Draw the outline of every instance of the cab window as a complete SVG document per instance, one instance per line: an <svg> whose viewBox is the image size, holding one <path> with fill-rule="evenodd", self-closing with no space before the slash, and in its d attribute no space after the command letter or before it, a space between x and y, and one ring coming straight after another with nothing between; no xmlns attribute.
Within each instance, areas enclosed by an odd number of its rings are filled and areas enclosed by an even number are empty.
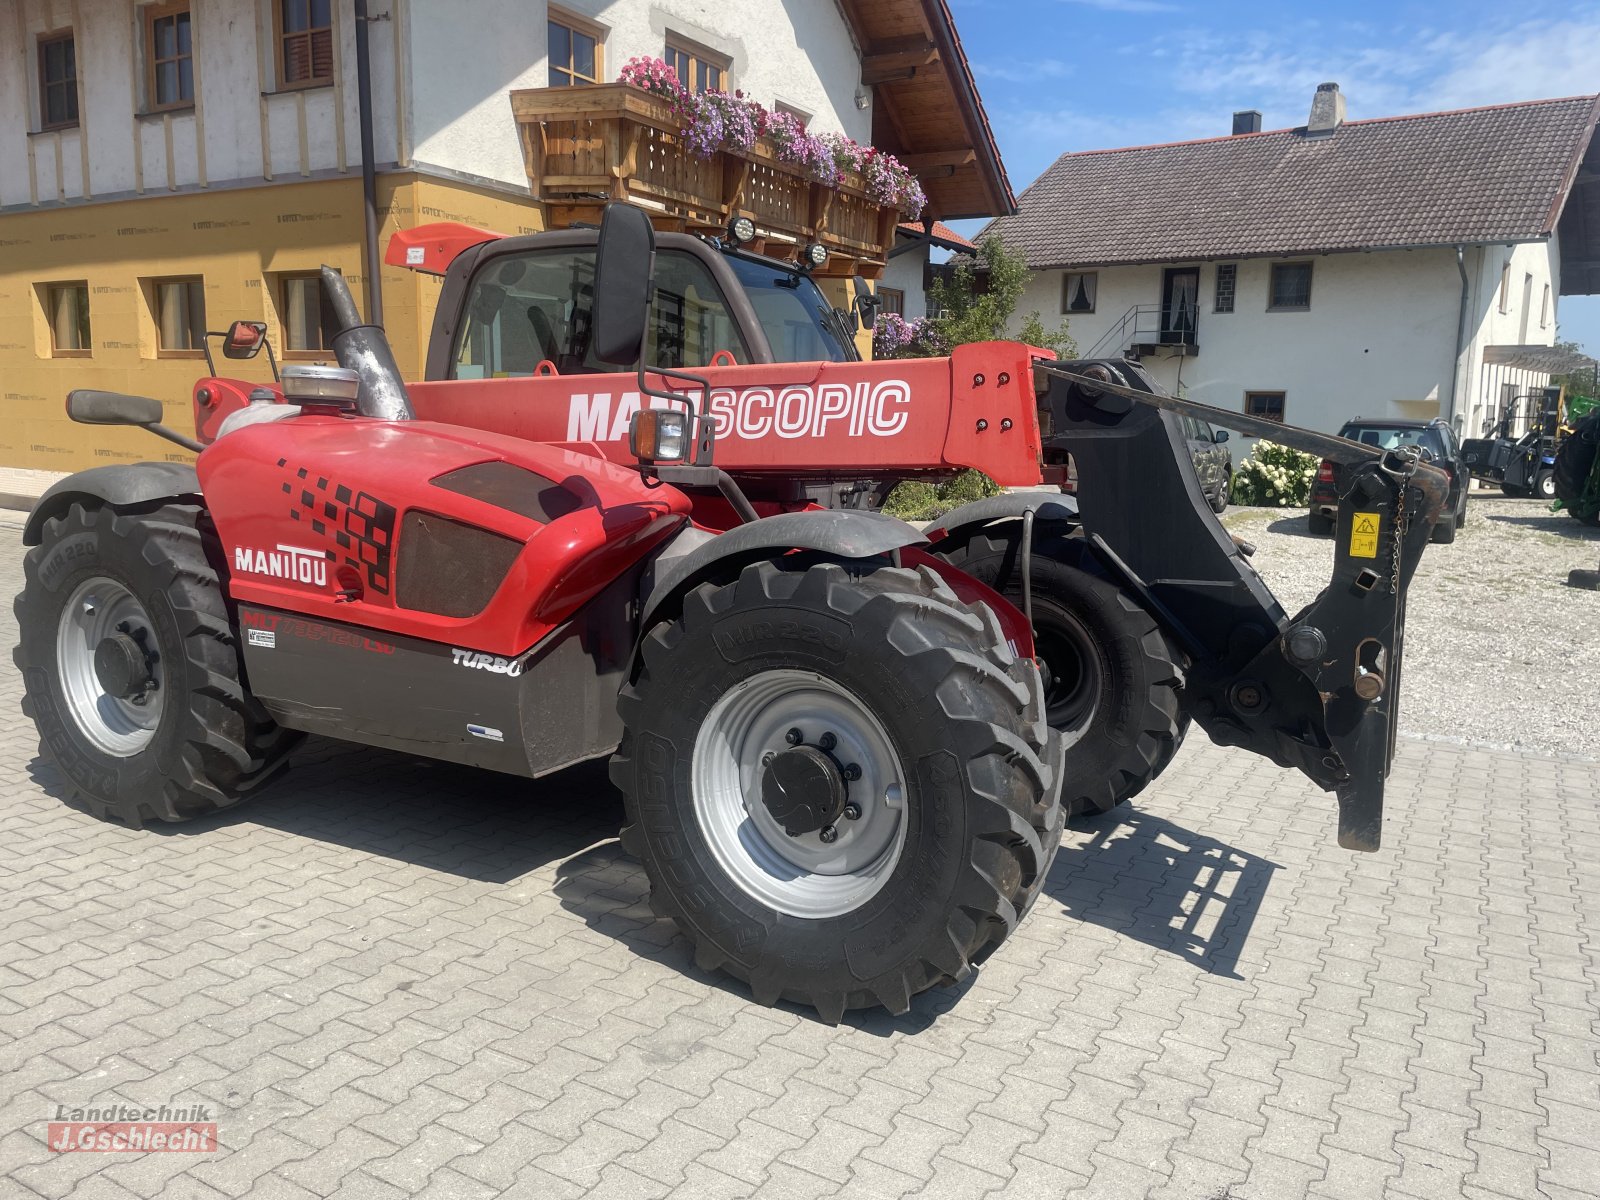
<svg viewBox="0 0 1600 1200"><path fill-rule="evenodd" d="M502 378L532 375L541 362L548 361L563 375L635 369L601 365L590 356L595 251L592 246L495 256L471 281L451 369L452 379ZM706 366L720 349L730 351L739 362L750 362L749 351L722 294L704 264L682 251L663 251L657 255L654 296L646 334L645 357L648 365L676 369Z"/></svg>

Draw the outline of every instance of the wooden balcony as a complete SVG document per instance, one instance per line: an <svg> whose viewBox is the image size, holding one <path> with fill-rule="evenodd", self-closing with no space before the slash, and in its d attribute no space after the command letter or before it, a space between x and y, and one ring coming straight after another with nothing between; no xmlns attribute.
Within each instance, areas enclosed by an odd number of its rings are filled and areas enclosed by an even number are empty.
<svg viewBox="0 0 1600 1200"><path fill-rule="evenodd" d="M770 140L761 137L746 155L724 150L700 159L684 146L679 123L668 101L624 83L592 86L517 90L510 94L533 196L546 204L551 227L598 221L602 207L612 199L635 202L651 212L658 229L719 234L735 216L749 216L759 231L753 250L781 257L796 258L801 246L816 241L830 249L829 262L818 275L879 277L894 239L899 212L870 199L864 178L849 172L837 188L817 183L794 165L780 160Z"/></svg>

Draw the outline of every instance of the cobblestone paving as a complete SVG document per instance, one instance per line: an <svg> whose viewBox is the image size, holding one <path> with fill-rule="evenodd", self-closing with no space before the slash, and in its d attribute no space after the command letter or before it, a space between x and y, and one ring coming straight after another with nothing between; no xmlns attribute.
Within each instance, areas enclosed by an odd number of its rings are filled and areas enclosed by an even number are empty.
<svg viewBox="0 0 1600 1200"><path fill-rule="evenodd" d="M0 671L0 1197L581 1197L1168 1197L1189 1199L1592 1197L1600 1187L1600 816L1600 766L1407 741L1393 776L1385 849L1363 857L1334 846L1332 803L1293 774L1197 741L1133 808L1072 828L1035 913L966 988L924 996L906 1018L856 1014L834 1029L798 1012L755 1007L737 984L699 972L669 924L651 919L641 874L613 841L621 806L598 767L534 784L314 742L272 793L234 812L187 826L135 832L99 823L60 802L60 777L38 758L8 657ZM110 1101L213 1104L223 1149L211 1154L55 1154L44 1143L56 1107ZM3 530L0 594L18 587L15 532Z"/></svg>

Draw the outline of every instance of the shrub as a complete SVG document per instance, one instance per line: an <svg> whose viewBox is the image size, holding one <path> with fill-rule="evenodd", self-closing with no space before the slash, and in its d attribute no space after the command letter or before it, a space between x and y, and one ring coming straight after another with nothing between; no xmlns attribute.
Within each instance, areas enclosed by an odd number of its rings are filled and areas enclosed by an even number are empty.
<svg viewBox="0 0 1600 1200"><path fill-rule="evenodd" d="M1261 439L1252 454L1239 465L1234 475L1232 502L1236 504L1281 507L1295 507L1308 505L1311 485L1319 463L1316 456Z"/></svg>
<svg viewBox="0 0 1600 1200"><path fill-rule="evenodd" d="M919 480L908 480L896 485L885 501L882 511L903 520L931 520L966 503L998 494L1003 490L985 475L975 470L967 470L942 483L932 484Z"/></svg>

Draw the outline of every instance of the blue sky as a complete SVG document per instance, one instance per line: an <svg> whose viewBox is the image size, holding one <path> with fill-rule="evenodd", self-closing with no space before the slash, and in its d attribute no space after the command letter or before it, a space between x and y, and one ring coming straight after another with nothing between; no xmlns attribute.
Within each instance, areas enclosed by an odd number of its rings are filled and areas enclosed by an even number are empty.
<svg viewBox="0 0 1600 1200"><path fill-rule="evenodd" d="M1267 130L1304 124L1317 83L1338 81L1353 119L1600 91L1600 4L1458 0L1451 4L1360 0L1316 6L1223 0L950 0L1014 189L1019 193L1062 152L1226 135L1235 109L1260 109ZM1562 297L1558 332L1600 357L1600 297ZM969 234L982 225L962 222Z"/></svg>

